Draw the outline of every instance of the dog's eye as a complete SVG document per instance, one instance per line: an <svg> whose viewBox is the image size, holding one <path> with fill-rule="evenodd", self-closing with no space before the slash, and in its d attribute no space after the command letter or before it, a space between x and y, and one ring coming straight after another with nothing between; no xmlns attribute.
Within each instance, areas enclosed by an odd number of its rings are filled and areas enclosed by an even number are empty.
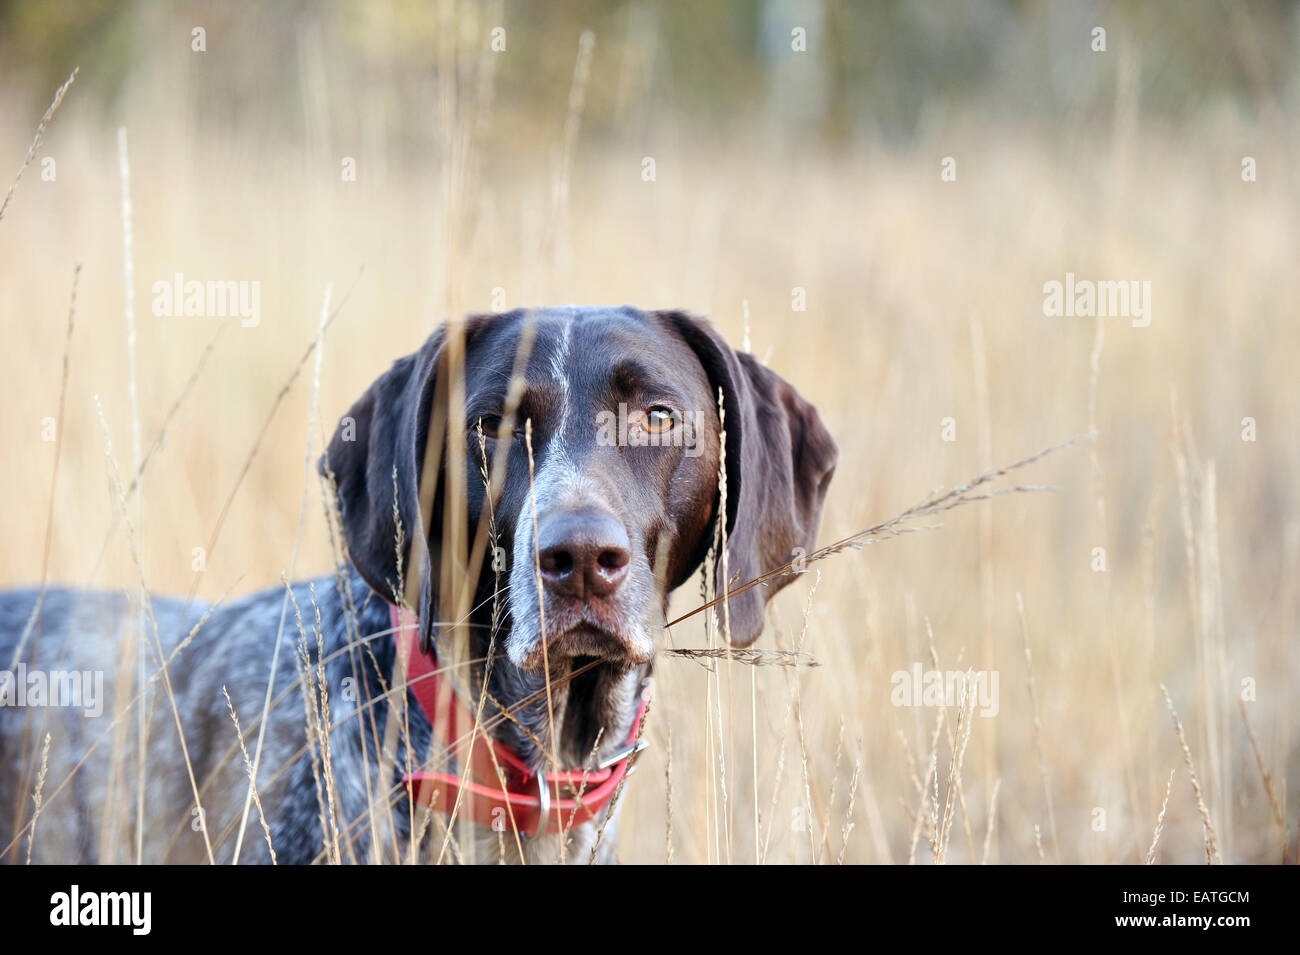
<svg viewBox="0 0 1300 955"><path fill-rule="evenodd" d="M509 435L503 432L503 419L498 415L484 415L479 418L477 424L477 428L481 428L482 432L486 437L495 439L509 437Z"/></svg>
<svg viewBox="0 0 1300 955"><path fill-rule="evenodd" d="M676 423L675 413L671 409L661 406L657 406L648 410L645 414L644 428L647 432L657 434L666 432L672 429Z"/></svg>

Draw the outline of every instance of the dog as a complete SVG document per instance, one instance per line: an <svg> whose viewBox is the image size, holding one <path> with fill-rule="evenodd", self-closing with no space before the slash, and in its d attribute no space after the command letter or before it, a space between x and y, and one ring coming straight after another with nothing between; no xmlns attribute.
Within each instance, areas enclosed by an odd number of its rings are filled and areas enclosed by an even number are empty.
<svg viewBox="0 0 1300 955"><path fill-rule="evenodd" d="M343 416L319 463L322 477L337 495L337 523L348 561L334 576L267 590L217 608L155 596L143 608L125 594L37 588L0 593L0 667L9 666L0 705L0 851L8 861L83 862L238 862L491 861L612 861L618 798L642 744L650 675L671 592L711 562L718 596L813 549L839 449L813 406L768 367L733 349L707 320L683 312L604 307L557 307L473 316L435 331L419 350L396 361ZM465 616L448 621L453 602L442 597L444 528L454 507L469 534L491 527ZM763 630L766 602L794 578L788 572L719 603L716 619L733 646L749 646ZM69 675L109 674L98 716L54 699L53 688ZM465 634L469 663L450 676L452 634ZM32 826L35 768L46 761L42 810ZM463 398L463 419L444 425L453 393ZM138 669L134 642L142 624L148 665ZM243 751L231 718L232 707L241 722ZM139 751L141 711L149 745ZM256 800L248 781L256 760Z"/></svg>

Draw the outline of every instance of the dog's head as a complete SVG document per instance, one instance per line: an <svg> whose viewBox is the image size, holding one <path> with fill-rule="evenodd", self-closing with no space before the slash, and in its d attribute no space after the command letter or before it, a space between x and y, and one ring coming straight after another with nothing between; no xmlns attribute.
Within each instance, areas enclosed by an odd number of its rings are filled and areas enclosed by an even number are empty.
<svg viewBox="0 0 1300 955"><path fill-rule="evenodd" d="M790 385L746 354L735 353L708 322L683 313L566 307L470 317L457 336L463 347L450 347L445 327L379 378L342 420L322 462L337 482L343 530L352 563L373 590L392 600L399 574L394 500L407 539L420 526L420 479L432 415L442 422L454 368L463 368L464 418L447 432L439 422L434 433L443 461L429 523L431 560L439 560L447 460L463 461L470 533L491 505L498 537L481 573L490 594L495 570L509 583L510 624L505 646L510 661L528 671L542 666L543 632L552 662L583 655L626 664L649 662L670 591L691 577L713 544L719 503L725 493L726 556L717 560L716 588L749 580L813 547L838 449L813 408ZM764 603L793 578L785 576L732 598L718 610L734 645L750 645L762 631ZM504 480L488 502L482 471L505 448ZM439 436L464 444L453 458ZM725 482L719 480L725 429ZM509 396L516 368L523 383Z"/></svg>

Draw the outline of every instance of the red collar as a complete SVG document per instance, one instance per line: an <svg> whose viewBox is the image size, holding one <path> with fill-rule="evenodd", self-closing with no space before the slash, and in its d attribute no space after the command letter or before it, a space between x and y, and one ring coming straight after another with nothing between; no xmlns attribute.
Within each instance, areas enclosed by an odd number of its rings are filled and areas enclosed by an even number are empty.
<svg viewBox="0 0 1300 955"><path fill-rule="evenodd" d="M432 728L432 747L454 749L459 767L469 769L465 776L443 772L420 772L403 776L403 782L418 804L450 815L459 798L458 816L498 831L516 831L526 836L557 833L594 819L610 802L623 779L629 774L634 755L649 742L638 735L648 702L648 690L643 693L626 744L599 768L536 774L513 749L491 737L476 724L475 717L437 667L435 656L419 650L419 629L413 616L390 604L390 614L397 652L406 659L408 686ZM504 784L498 776L497 766L504 776Z"/></svg>

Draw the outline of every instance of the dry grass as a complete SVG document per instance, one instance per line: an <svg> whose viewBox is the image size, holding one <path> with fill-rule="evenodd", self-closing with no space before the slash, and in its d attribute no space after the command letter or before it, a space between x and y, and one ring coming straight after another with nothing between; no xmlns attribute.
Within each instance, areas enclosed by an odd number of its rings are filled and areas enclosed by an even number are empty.
<svg viewBox="0 0 1300 955"><path fill-rule="evenodd" d="M1285 174L1244 185L1235 174L1242 152L1282 170L1287 133L1216 116L1191 129L1137 123L1141 152L1090 131L1051 137L1032 127L958 115L936 136L899 149L859 145L838 156L754 135L723 144L703 131L654 124L637 135L584 143L580 124L584 91L605 81L599 48L584 40L551 137L500 157L424 143L401 162L377 162L349 142L284 133L253 138L188 118L190 105L165 81L128 87L121 110L131 138L132 254L138 296L170 277L261 280L263 321L253 329L206 318L157 318L140 308L133 350L125 348L116 131L71 96L43 137L60 170L58 183L28 181L0 227L0 316L10 346L0 358L9 408L0 425L12 466L0 585L38 582L44 549L52 582L217 596L331 571L338 542L327 520L304 520L303 438L326 429L394 358L414 349L444 316L489 309L497 287L508 304L627 302L708 312L737 345L744 339L820 408L843 451L824 521L820 587L798 582L772 604L769 627L752 655L728 652L689 586L676 596L640 771L621 797L618 857L627 862L1143 862L1268 862L1285 859L1297 768L1300 452L1293 378L1300 332L1287 318L1300 298L1300 194ZM1145 328L1042 316L1042 284L1064 274L1153 281L1153 323ZM893 706L891 675L932 659L943 669L1001 672L998 715ZM922 492L1094 428L1095 441L1033 463L1031 479L1060 491L998 497L980 480L921 498ZM323 804L331 803L327 689L305 665L301 692ZM135 444L134 473L110 493L94 394L115 432ZM36 118L15 107L0 124L2 155L21 156ZM354 820L328 820L329 861L351 861ZM61 321L72 262L82 261L75 338ZM936 529L851 553L916 524L967 501ZM458 130L490 119L490 88L453 119ZM318 290L362 275L322 322ZM1192 787L1159 787L1177 758L1192 772ZM960 180L940 183L938 157L961 156ZM341 155L358 155L359 182L338 181ZM1230 714L1246 680L1254 690L1241 725ZM386 799L376 793L370 825L383 835ZM657 156L658 182L638 178L644 154ZM792 288L807 289L808 312L791 311ZM39 439L43 418L57 418L57 442ZM1256 419L1258 441L1241 440L1242 418ZM1171 728L1160 686L1182 710ZM300 647L317 637L296 612ZM955 418L956 441L941 440L943 418ZM1106 547L1106 572L1090 568L1097 546ZM27 775L36 780L43 762L33 746ZM434 843L462 853L449 831ZM346 83L330 107L346 113ZM457 547L481 547L463 527ZM315 355L313 386L299 382ZM933 623L933 657L921 621Z"/></svg>
<svg viewBox="0 0 1300 955"><path fill-rule="evenodd" d="M79 69L74 69L68 78L57 90L51 103L38 123L34 137L0 206L0 220L3 220L16 192L19 181L39 150L46 129L76 78Z"/></svg>
<svg viewBox="0 0 1300 955"><path fill-rule="evenodd" d="M1156 861L1156 852L1163 829L1173 782L1176 770L1171 770L1164 797L1161 804L1161 809L1156 821L1151 844L1144 858L1144 864L1151 865Z"/></svg>

